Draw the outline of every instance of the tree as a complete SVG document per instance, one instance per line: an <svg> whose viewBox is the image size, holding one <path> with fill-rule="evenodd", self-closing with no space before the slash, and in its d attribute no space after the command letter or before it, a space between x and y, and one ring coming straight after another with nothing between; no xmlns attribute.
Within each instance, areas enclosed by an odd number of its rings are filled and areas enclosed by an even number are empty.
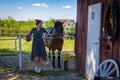
<svg viewBox="0 0 120 80"><path fill-rule="evenodd" d="M3 35L5 33L10 34L8 33L17 34L27 34L34 26L35 28L35 20L28 19L30 20L27 21L16 21L13 17L9 16L6 18L1 19L0 17L0 30ZM43 21L43 27L45 28L54 27L54 21L53 23L54 19L51 19L45 23Z"/></svg>
<svg viewBox="0 0 120 80"><path fill-rule="evenodd" d="M71 25L69 29L69 32L75 32L75 26Z"/></svg>
<svg viewBox="0 0 120 80"><path fill-rule="evenodd" d="M44 29L45 28L54 27L54 19L50 19L50 20L43 24Z"/></svg>

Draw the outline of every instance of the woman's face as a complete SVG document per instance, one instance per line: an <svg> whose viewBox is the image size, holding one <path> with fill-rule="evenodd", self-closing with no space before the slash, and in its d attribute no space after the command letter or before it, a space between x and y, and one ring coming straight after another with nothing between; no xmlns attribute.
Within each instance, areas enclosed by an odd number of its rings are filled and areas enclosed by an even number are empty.
<svg viewBox="0 0 120 80"><path fill-rule="evenodd" d="M41 22L37 24L37 28L41 28L42 26L42 22Z"/></svg>

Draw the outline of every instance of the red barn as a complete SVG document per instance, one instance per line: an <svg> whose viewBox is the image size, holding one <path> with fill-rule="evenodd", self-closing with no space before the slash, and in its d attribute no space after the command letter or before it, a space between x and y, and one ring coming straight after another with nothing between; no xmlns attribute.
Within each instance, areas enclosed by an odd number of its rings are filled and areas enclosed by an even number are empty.
<svg viewBox="0 0 120 80"><path fill-rule="evenodd" d="M109 15L113 12L109 12L111 11L109 8L111 8L110 5L112 5L111 0L77 0L77 17L76 32L75 45L76 63L76 67L78 71L79 71L81 75L85 76L85 75L87 71L86 69L91 66L87 66L87 68L86 67L86 62L88 62L87 64L89 65L95 63L95 65L98 64L97 61L97 59L99 63L107 59L114 59L119 65L120 63L120 38L119 34L120 22L120 0L114 0L115 2L114 6L115 6L112 10L113 11L116 11L115 15L113 15L117 17L112 17L112 19ZM118 29L116 31L112 30L110 30L114 32L110 32L108 27L105 26L109 26L108 23L109 20L111 20L113 21L113 25L117 28L114 29ZM87 53L92 53L94 55L89 54ZM97 4L98 2L98 6L93 4ZM93 66L91 67L96 67L94 66ZM110 35L110 39L109 37ZM97 39L98 37L98 41ZM94 49L92 50L90 49ZM89 51L91 50L91 52ZM91 6L92 5L94 6ZM95 11L97 12L94 12ZM115 21L117 22L114 22Z"/></svg>

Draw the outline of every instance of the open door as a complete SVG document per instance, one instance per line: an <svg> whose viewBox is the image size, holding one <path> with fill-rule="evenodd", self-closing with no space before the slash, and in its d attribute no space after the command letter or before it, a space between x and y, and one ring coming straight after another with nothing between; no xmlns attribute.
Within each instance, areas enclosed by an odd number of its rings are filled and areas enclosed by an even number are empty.
<svg viewBox="0 0 120 80"><path fill-rule="evenodd" d="M86 78L87 76L88 80L92 80L93 76L96 71L96 70L99 65L99 61L100 57L99 52L100 54L100 42L99 38L100 40L101 28L101 18L102 14L101 16L102 4L100 3L99 3L92 5L88 6L88 26L87 41L87 46L86 61L86 70L85 74L86 72Z"/></svg>

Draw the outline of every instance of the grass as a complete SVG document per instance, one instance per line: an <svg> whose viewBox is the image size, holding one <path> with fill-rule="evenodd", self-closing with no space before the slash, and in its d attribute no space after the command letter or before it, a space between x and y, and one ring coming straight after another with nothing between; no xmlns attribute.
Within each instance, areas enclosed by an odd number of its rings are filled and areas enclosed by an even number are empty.
<svg viewBox="0 0 120 80"><path fill-rule="evenodd" d="M63 51L74 51L74 39L64 39Z"/></svg>
<svg viewBox="0 0 120 80"><path fill-rule="evenodd" d="M68 73L67 71L60 71L48 70L44 71L40 73L37 73L32 70L27 70L26 72L28 73L24 75L29 76L60 76L64 75Z"/></svg>
<svg viewBox="0 0 120 80"><path fill-rule="evenodd" d="M10 72L12 70L9 68L5 68L7 69L0 69L0 73Z"/></svg>
<svg viewBox="0 0 120 80"><path fill-rule="evenodd" d="M72 70L65 71L63 70L57 70L59 71L55 70L45 70L40 73L37 73L33 70L24 70L20 71L17 71L16 73L19 77L26 76L61 76L66 75L70 73L74 73L76 71ZM9 68L5 68L7 69L0 69L0 73L1 73L14 72Z"/></svg>
<svg viewBox="0 0 120 80"><path fill-rule="evenodd" d="M58 70L45 70L40 73L37 73L33 70L23 70L20 75L21 76L61 76L65 75L69 73L76 72L73 70L67 70L69 71L60 70L56 71Z"/></svg>
<svg viewBox="0 0 120 80"><path fill-rule="evenodd" d="M15 49L15 41L13 40L0 40L0 46L1 44L0 49L0 57L1 55L2 54L7 53L11 53L9 54L13 53L18 52L19 48L18 40L17 42L17 46ZM63 51L74 51L74 39L66 39L64 40ZM30 42L26 42L24 37L22 40L22 52L25 53L30 53L31 51L32 45L32 41ZM0 37L1 39L5 38L9 39L7 38L16 38L14 37ZM17 52L16 50L17 48ZM6 55L7 54L5 54L5 55Z"/></svg>
<svg viewBox="0 0 120 80"><path fill-rule="evenodd" d="M6 49L0 48L0 53L7 53L7 52L11 53L15 53L16 51L14 49L4 48Z"/></svg>
<svg viewBox="0 0 120 80"><path fill-rule="evenodd" d="M0 54L0 56L17 56L17 54L15 53L4 53Z"/></svg>

